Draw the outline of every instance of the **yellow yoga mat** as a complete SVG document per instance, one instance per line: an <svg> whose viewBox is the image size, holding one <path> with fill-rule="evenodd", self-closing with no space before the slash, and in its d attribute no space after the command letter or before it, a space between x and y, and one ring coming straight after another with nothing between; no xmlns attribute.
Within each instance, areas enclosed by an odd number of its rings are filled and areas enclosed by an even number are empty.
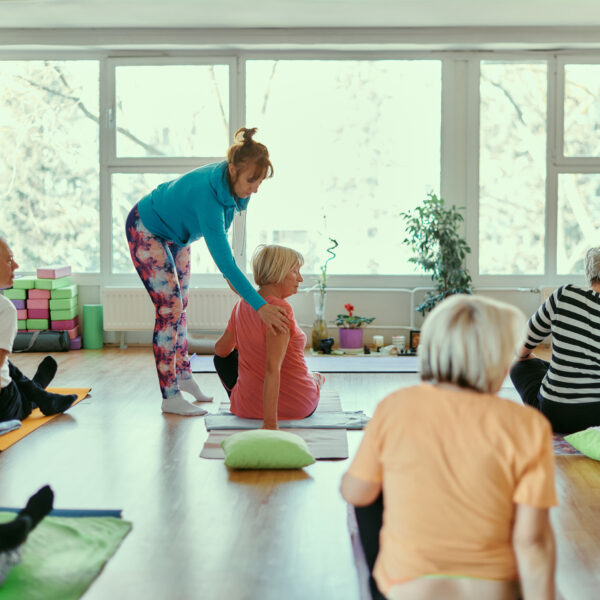
<svg viewBox="0 0 600 600"><path fill-rule="evenodd" d="M63 413L60 413L56 415L46 416L37 408L32 411L31 415L22 421L21 427L4 435L0 436L0 451L3 451L36 429ZM60 394L76 394L77 398L72 406L79 402L87 396L92 388L52 388L48 387L47 391Z"/></svg>

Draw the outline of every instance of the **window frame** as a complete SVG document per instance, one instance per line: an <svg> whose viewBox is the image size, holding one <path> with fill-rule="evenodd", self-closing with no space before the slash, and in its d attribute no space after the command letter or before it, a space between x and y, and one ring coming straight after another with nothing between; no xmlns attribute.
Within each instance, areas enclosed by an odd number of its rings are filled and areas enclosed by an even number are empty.
<svg viewBox="0 0 600 600"><path fill-rule="evenodd" d="M442 68L440 194L457 205L463 204L458 199L463 198L466 208L464 233L473 251L466 261L476 287L523 288L559 285L574 280L574 276L556 274L556 254L558 175L567 173L600 173L600 157L564 157L564 120L565 64L600 64L600 50L579 51L525 50L514 51L397 50L316 49L312 50L262 50L234 49L226 51L205 49L191 50L138 50L86 49L75 46L71 49L0 49L0 60L97 60L99 68L100 108L99 142L100 198L100 273L76 273L78 282L85 285L139 285L139 280L135 274L112 273L112 208L110 182L113 173L139 173L184 172L223 157L118 158L115 154L116 137L109 119L109 109L114 110L114 92L115 68L122 65L229 64L229 116L230 140L237 128L245 124L245 61L254 59L343 60L440 60ZM547 61L547 140L545 240L545 262L543 275L478 275L479 246L479 66L481 60ZM412 288L432 285L428 275L332 275L328 285L337 288ZM246 260L243 230L245 217L236 217L233 228L234 256L244 265ZM192 275L192 286L223 287L227 284L220 275Z"/></svg>

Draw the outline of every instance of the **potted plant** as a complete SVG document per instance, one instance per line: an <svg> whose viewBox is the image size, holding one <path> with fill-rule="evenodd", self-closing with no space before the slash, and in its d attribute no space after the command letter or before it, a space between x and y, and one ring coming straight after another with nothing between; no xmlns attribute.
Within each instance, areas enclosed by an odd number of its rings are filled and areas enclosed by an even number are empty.
<svg viewBox="0 0 600 600"><path fill-rule="evenodd" d="M354 315L354 306L348 302L344 307L347 311L347 314L338 314L336 320L337 327L338 325L340 348L345 349L354 349L363 347L363 331L362 326L367 325L374 321L376 317L363 317Z"/></svg>
<svg viewBox="0 0 600 600"><path fill-rule="evenodd" d="M318 288L314 295L315 319L313 323L312 332L312 349L319 352L321 341L328 338L328 330L325 315L327 280L327 264L336 257L334 250L339 245L337 241L330 237L329 239L332 244L326 251L331 254L320 268L320 274L317 284L310 289Z"/></svg>
<svg viewBox="0 0 600 600"><path fill-rule="evenodd" d="M454 205L447 207L444 200L430 192L421 205L412 211L400 213L404 220L407 236L404 240L416 255L408 260L419 266L422 270L431 274L431 278L435 283L435 290L428 292L424 301L416 307L423 316L434 308L436 304L448 296L461 293L472 294L472 280L465 265L465 257L472 251L460 232L461 225L464 219L460 212L464 207L458 208Z"/></svg>

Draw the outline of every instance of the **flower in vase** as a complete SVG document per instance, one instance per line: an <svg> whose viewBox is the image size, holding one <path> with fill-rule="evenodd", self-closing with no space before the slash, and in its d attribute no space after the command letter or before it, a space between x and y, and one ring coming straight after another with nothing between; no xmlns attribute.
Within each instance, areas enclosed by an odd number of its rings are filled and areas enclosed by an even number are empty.
<svg viewBox="0 0 600 600"><path fill-rule="evenodd" d="M336 325L341 328L345 328L356 329L369 324L375 320L375 317L363 317L354 315L355 308L352 304L348 303L344 307L348 314L338 314L336 318Z"/></svg>

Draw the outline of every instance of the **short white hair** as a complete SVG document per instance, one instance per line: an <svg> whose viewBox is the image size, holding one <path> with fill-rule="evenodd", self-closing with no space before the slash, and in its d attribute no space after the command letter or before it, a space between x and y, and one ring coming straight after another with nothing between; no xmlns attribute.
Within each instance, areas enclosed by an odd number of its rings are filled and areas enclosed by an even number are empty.
<svg viewBox="0 0 600 600"><path fill-rule="evenodd" d="M296 266L301 267L304 263L304 259L302 255L295 250L279 245L270 245L262 244L257 247L252 258L252 263L254 279L258 286L281 283L290 270Z"/></svg>
<svg viewBox="0 0 600 600"><path fill-rule="evenodd" d="M522 312L511 305L486 298L463 294L450 297L443 301L427 316L421 332L419 350L421 379L438 383L448 383L486 393L493 393L499 390L517 349L524 339L526 318Z"/></svg>
<svg viewBox="0 0 600 600"><path fill-rule="evenodd" d="M590 285L595 282L600 282L600 247L591 247L586 253L584 261L586 277Z"/></svg>

